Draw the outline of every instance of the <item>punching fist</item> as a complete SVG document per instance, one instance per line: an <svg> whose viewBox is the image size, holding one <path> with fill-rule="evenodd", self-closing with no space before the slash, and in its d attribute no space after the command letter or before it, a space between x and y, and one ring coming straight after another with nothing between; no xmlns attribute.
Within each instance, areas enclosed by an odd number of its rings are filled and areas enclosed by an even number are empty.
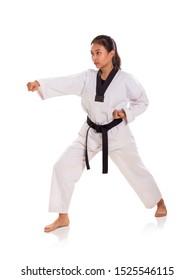
<svg viewBox="0 0 195 280"><path fill-rule="evenodd" d="M33 81L35 82L28 82L27 85L28 91L32 91L33 92L37 90L38 90L38 88L40 85L38 81Z"/></svg>

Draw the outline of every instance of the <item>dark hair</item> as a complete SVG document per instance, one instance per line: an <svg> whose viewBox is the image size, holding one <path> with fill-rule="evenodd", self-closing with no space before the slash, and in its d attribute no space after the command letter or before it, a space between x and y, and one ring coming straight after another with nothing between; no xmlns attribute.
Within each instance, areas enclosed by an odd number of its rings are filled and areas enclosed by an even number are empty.
<svg viewBox="0 0 195 280"><path fill-rule="evenodd" d="M112 59L113 66L117 68L121 69L121 60L117 50L117 46L115 42L110 36L104 35L99 35L92 40L91 44L96 43L105 47L105 49L109 52L113 50L115 51L115 54Z"/></svg>

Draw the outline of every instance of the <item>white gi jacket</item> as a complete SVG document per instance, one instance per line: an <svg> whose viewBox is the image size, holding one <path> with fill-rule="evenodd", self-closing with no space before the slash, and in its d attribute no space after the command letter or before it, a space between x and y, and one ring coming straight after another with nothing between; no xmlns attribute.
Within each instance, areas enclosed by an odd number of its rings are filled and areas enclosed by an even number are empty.
<svg viewBox="0 0 195 280"><path fill-rule="evenodd" d="M125 112L127 117L125 121L108 132L109 136L109 148L116 148L126 143L124 131L119 132L119 128L126 126L126 124L133 121L136 117L146 110L149 102L144 89L141 85L132 75L120 70L116 74L106 91L104 97L104 102L98 102L94 101L96 93L96 84L97 70L89 70L79 74L62 77L46 79L39 79L40 86L39 90L40 96L44 99L57 96L68 95L76 95L81 96L81 103L84 110L92 121L97 124L107 124L113 120L113 111L123 109ZM82 135L81 139L82 143L85 135L87 127L86 122L78 135ZM115 137L118 135L117 139L112 139L111 134ZM91 131L89 132L97 136L95 131ZM94 141L89 139L89 144ZM101 135L97 135L100 139Z"/></svg>

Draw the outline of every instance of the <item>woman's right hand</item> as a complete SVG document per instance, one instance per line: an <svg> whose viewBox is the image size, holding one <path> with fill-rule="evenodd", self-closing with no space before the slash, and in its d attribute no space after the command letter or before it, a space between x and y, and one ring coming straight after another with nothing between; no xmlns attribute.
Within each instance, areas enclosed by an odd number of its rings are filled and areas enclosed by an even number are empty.
<svg viewBox="0 0 195 280"><path fill-rule="evenodd" d="M35 82L28 82L27 85L28 91L32 91L33 92L37 90L38 90L38 89L40 85L38 81L33 81Z"/></svg>

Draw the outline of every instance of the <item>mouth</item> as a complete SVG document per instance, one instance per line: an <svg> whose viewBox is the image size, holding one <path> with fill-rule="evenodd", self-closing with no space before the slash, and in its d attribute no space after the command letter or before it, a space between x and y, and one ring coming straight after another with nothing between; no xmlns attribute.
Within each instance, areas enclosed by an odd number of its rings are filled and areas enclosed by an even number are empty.
<svg viewBox="0 0 195 280"><path fill-rule="evenodd" d="M95 62L93 63L96 65L94 66L99 67L99 64L101 63Z"/></svg>

